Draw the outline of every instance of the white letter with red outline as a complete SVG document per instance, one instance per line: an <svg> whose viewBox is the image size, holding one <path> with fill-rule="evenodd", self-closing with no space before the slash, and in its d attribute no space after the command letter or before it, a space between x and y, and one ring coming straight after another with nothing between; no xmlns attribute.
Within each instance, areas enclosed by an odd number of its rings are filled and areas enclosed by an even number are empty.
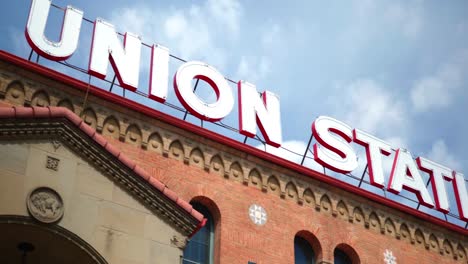
<svg viewBox="0 0 468 264"><path fill-rule="evenodd" d="M174 77L174 88L177 96L182 105L192 114L203 120L210 121L219 121L230 113L234 104L234 100L231 89L223 75L214 68L202 62L192 61L184 64L179 67ZM201 100L193 91L192 82L193 79L201 79L210 85L216 94L217 98L216 102L209 104Z"/></svg>
<svg viewBox="0 0 468 264"><path fill-rule="evenodd" d="M455 194L458 209L460 218L461 219L465 221L468 221L468 195L467 188L465 180L464 175L460 173L458 173L454 171L453 174L453 186Z"/></svg>
<svg viewBox="0 0 468 264"><path fill-rule="evenodd" d="M265 140L270 145L276 147L280 147L282 142L282 137L281 122L279 97L273 93L265 90L260 97L254 85L243 81L238 81L238 95L239 101L238 105L239 109L239 129L241 134L250 137L254 137L256 134L256 126L258 125Z"/></svg>
<svg viewBox="0 0 468 264"><path fill-rule="evenodd" d="M354 129L353 132L355 142L365 147L370 180L371 185L381 188L383 188L385 183L382 160L382 155L387 156L391 154L391 148L390 144L367 133L358 129Z"/></svg>
<svg viewBox="0 0 468 264"><path fill-rule="evenodd" d="M416 160L419 168L430 175L430 179L433 191L436 209L446 214L450 211L447 193L445 184L445 180L450 181L453 179L452 170L446 167L427 159L419 156Z"/></svg>
<svg viewBox="0 0 468 264"><path fill-rule="evenodd" d="M149 98L157 101L163 103L167 100L168 87L169 65L169 49L163 46L157 45L153 45L151 49L150 79L149 80Z"/></svg>
<svg viewBox="0 0 468 264"><path fill-rule="evenodd" d="M67 6L65 13L59 42L53 42L45 37L44 33L51 4L51 0L32 0L29 16L25 32L26 38L30 46L40 55L48 59L56 61L60 61L68 59L75 52L77 48L81 25L83 16L83 12L70 6Z"/></svg>
<svg viewBox="0 0 468 264"><path fill-rule="evenodd" d="M327 116L320 116L312 123L312 131L315 138L320 144L314 144L314 158L316 162L334 171L341 173L349 173L358 167L356 154L353 149L349 144L352 141L353 135L351 127L342 122Z"/></svg>
<svg viewBox="0 0 468 264"><path fill-rule="evenodd" d="M411 192L415 193L420 203L430 208L434 207L434 203L425 185L414 161L410 153L403 149L398 149L395 154L395 156L392 169L388 186L387 190L398 195L401 192L402 188Z"/></svg>
<svg viewBox="0 0 468 264"><path fill-rule="evenodd" d="M93 34L91 51L88 69L90 74L99 78L104 79L107 73L108 63L110 61L114 71L119 81L120 85L124 88L132 91L136 91L138 86L141 50L141 39L136 35L127 32L124 36L124 43L123 47L113 25L100 19L97 19L94 24L94 29Z"/></svg>

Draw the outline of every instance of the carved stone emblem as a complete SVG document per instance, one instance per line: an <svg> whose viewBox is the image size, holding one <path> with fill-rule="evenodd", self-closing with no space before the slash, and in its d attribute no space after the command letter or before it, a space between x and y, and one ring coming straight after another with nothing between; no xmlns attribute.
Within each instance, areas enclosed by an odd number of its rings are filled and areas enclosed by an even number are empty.
<svg viewBox="0 0 468 264"><path fill-rule="evenodd" d="M387 264L397 264L396 259L396 258L390 250L386 249L386 251L384 253L384 262Z"/></svg>
<svg viewBox="0 0 468 264"><path fill-rule="evenodd" d="M27 200L27 206L28 210L32 217L41 222L46 223L52 223L58 221L62 217L64 212L63 203L62 199L58 193L52 189L47 187L39 187L31 192Z"/></svg>
<svg viewBox="0 0 468 264"><path fill-rule="evenodd" d="M171 244L178 248L183 249L185 248L187 242L186 239L175 235L170 239Z"/></svg>
<svg viewBox="0 0 468 264"><path fill-rule="evenodd" d="M249 216L252 222L257 225L260 226L264 225L266 223L267 219L267 214L264 208L258 205L254 204L252 204L249 208Z"/></svg>
<svg viewBox="0 0 468 264"><path fill-rule="evenodd" d="M58 169L59 164L60 160L56 158L49 156L47 156L46 168L57 171Z"/></svg>

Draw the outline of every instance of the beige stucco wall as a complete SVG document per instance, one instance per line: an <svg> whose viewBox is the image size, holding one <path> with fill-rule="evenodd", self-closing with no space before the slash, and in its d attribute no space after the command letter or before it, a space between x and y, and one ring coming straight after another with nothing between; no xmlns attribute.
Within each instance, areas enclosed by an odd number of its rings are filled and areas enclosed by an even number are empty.
<svg viewBox="0 0 468 264"><path fill-rule="evenodd" d="M60 194L64 203L64 216L57 224L73 232L91 245L110 263L179 263L182 250L170 244L173 237L186 238L166 222L150 211L142 204L109 178L96 170L80 157L62 145L57 149L49 142L0 142L0 215L28 215L26 204L26 199L29 192L38 187L45 186L52 188ZM60 160L57 172L46 168L47 155Z"/></svg>

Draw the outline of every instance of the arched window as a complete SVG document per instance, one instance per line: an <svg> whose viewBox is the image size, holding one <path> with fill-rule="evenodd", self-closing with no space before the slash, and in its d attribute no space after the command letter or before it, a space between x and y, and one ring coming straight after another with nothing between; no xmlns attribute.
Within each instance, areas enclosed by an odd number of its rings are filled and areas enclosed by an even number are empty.
<svg viewBox="0 0 468 264"><path fill-rule="evenodd" d="M315 262L315 255L314 251L312 247L307 240L301 237L296 235L294 239L294 252L295 264L314 264Z"/></svg>
<svg viewBox="0 0 468 264"><path fill-rule="evenodd" d="M204 227L199 230L193 237L191 237L184 250L183 255L183 264L212 264L213 262L214 233L214 221L213 217L210 212L206 207L199 203L193 203L192 205L194 209L203 214L207 221Z"/></svg>
<svg viewBox="0 0 468 264"><path fill-rule="evenodd" d="M337 264L352 264L352 262L349 256L343 251L337 248L334 251L334 263Z"/></svg>

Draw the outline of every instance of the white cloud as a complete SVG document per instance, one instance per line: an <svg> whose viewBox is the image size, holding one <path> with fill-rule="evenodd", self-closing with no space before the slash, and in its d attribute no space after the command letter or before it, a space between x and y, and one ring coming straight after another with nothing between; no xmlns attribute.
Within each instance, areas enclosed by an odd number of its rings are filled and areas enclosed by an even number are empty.
<svg viewBox="0 0 468 264"><path fill-rule="evenodd" d="M271 69L270 61L268 57L264 56L256 57L258 56L242 56L240 61L238 67L236 75L237 76L242 79L250 82L255 83L260 80L266 79L266 75L270 73Z"/></svg>
<svg viewBox="0 0 468 264"><path fill-rule="evenodd" d="M146 17L150 15L148 11L144 9L140 10L133 8L124 8L115 11L112 15L111 20L118 31L122 31L120 29L124 28L125 30L144 37L149 37L145 34L148 33L148 29L146 27L149 21L146 21Z"/></svg>
<svg viewBox="0 0 468 264"><path fill-rule="evenodd" d="M242 7L238 1L228 0L209 0L208 5L212 15L216 18L216 20L225 25L229 29L228 32L236 35L239 33L240 27L239 19L242 14Z"/></svg>
<svg viewBox="0 0 468 264"><path fill-rule="evenodd" d="M399 3L392 0L386 8L385 7L386 12L385 17L390 24L396 28L402 31L403 34L408 37L415 37L419 35L424 25L424 14L423 10L422 1L406 1L403 3Z"/></svg>
<svg viewBox="0 0 468 264"><path fill-rule="evenodd" d="M167 18L164 25L165 32L168 37L172 39L177 37L183 34L187 29L188 25L184 15L180 12L178 12Z"/></svg>
<svg viewBox="0 0 468 264"><path fill-rule="evenodd" d="M355 17L355 22L359 26L357 32L360 32L365 26L366 30L366 34L369 33L369 29L375 26L376 32L381 32L382 27L384 27L386 32L394 31L399 33L408 38L414 38L418 36L424 28L425 22L425 11L423 1L417 0L407 0L403 1L387 0L355 0L353 3L353 7L352 11ZM372 20L372 24L368 23Z"/></svg>
<svg viewBox="0 0 468 264"><path fill-rule="evenodd" d="M460 170L462 166L460 162L451 154L446 144L443 140L440 139L435 142L434 142L430 151L427 155L427 158L433 161L448 167L455 170Z"/></svg>
<svg viewBox="0 0 468 264"><path fill-rule="evenodd" d="M179 11L172 14L165 19L163 27L159 29L164 31L166 37L171 43L169 48L175 50L175 52L184 58L190 59L201 59L207 56L209 53L204 51L209 51L214 53L219 52L220 48L215 45L217 44L213 38L214 33L204 21L203 14L199 7L192 6L188 12ZM210 57L210 61L216 61L216 56ZM225 57L224 54L217 58Z"/></svg>
<svg viewBox="0 0 468 264"><path fill-rule="evenodd" d="M197 2L189 7L177 8L174 7L166 8L155 7L150 4L121 8L113 11L111 15L111 20L120 31L129 31L141 35L145 42L162 44L170 49L171 53L188 60L204 60L209 57L208 61L216 67L223 68L227 60L230 55L229 48L233 39L236 39L239 34L242 14L242 5L236 0L224 0L220 1L208 0L204 2Z"/></svg>
<svg viewBox="0 0 468 264"><path fill-rule="evenodd" d="M468 50L460 52L453 61L442 66L432 75L424 77L416 81L411 90L411 100L415 111L422 112L439 108L442 108L450 106L458 93L465 78L466 67L468 66Z"/></svg>
<svg viewBox="0 0 468 264"><path fill-rule="evenodd" d="M428 77L418 81L413 88L411 92L411 98L414 105L416 111L425 111L431 108L436 107L445 107L451 104L451 96L445 83L443 80L436 77Z"/></svg>
<svg viewBox="0 0 468 264"><path fill-rule="evenodd" d="M408 148L405 146L408 146L406 139L402 137L396 136L392 136L390 137L384 138L384 141L388 142L394 149L401 148Z"/></svg>
<svg viewBox="0 0 468 264"><path fill-rule="evenodd" d="M261 42L263 46L263 47L267 47L267 48L275 45L278 41L278 40L281 36L281 27L277 24L273 24L266 29L265 28L264 33L261 37Z"/></svg>
<svg viewBox="0 0 468 264"><path fill-rule="evenodd" d="M369 14L377 12L376 11L377 3L373 0L357 0L353 2L353 6L354 12L358 17L360 19L365 19L369 17Z"/></svg>
<svg viewBox="0 0 468 264"><path fill-rule="evenodd" d="M285 37L279 25L275 23L273 23L266 26L259 27L259 31L263 33L259 37L258 45L251 47L253 49L254 55L243 55L240 57L240 61L237 67L236 77L254 83L267 79L272 70L272 63L273 57L279 56L279 48L282 44Z"/></svg>
<svg viewBox="0 0 468 264"><path fill-rule="evenodd" d="M242 76L242 78L246 78L246 77L249 73L251 71L251 67L246 57L244 56L242 56L238 66L237 73L238 76Z"/></svg>
<svg viewBox="0 0 468 264"><path fill-rule="evenodd" d="M335 107L335 115L343 117L345 122L353 127L364 130L379 137L383 137L395 134L401 135L406 123L406 117L407 113L404 103L390 93L388 89L384 88L382 85L371 79L359 79L348 84L338 86L337 94L341 95L339 104L334 97L329 103Z"/></svg>

